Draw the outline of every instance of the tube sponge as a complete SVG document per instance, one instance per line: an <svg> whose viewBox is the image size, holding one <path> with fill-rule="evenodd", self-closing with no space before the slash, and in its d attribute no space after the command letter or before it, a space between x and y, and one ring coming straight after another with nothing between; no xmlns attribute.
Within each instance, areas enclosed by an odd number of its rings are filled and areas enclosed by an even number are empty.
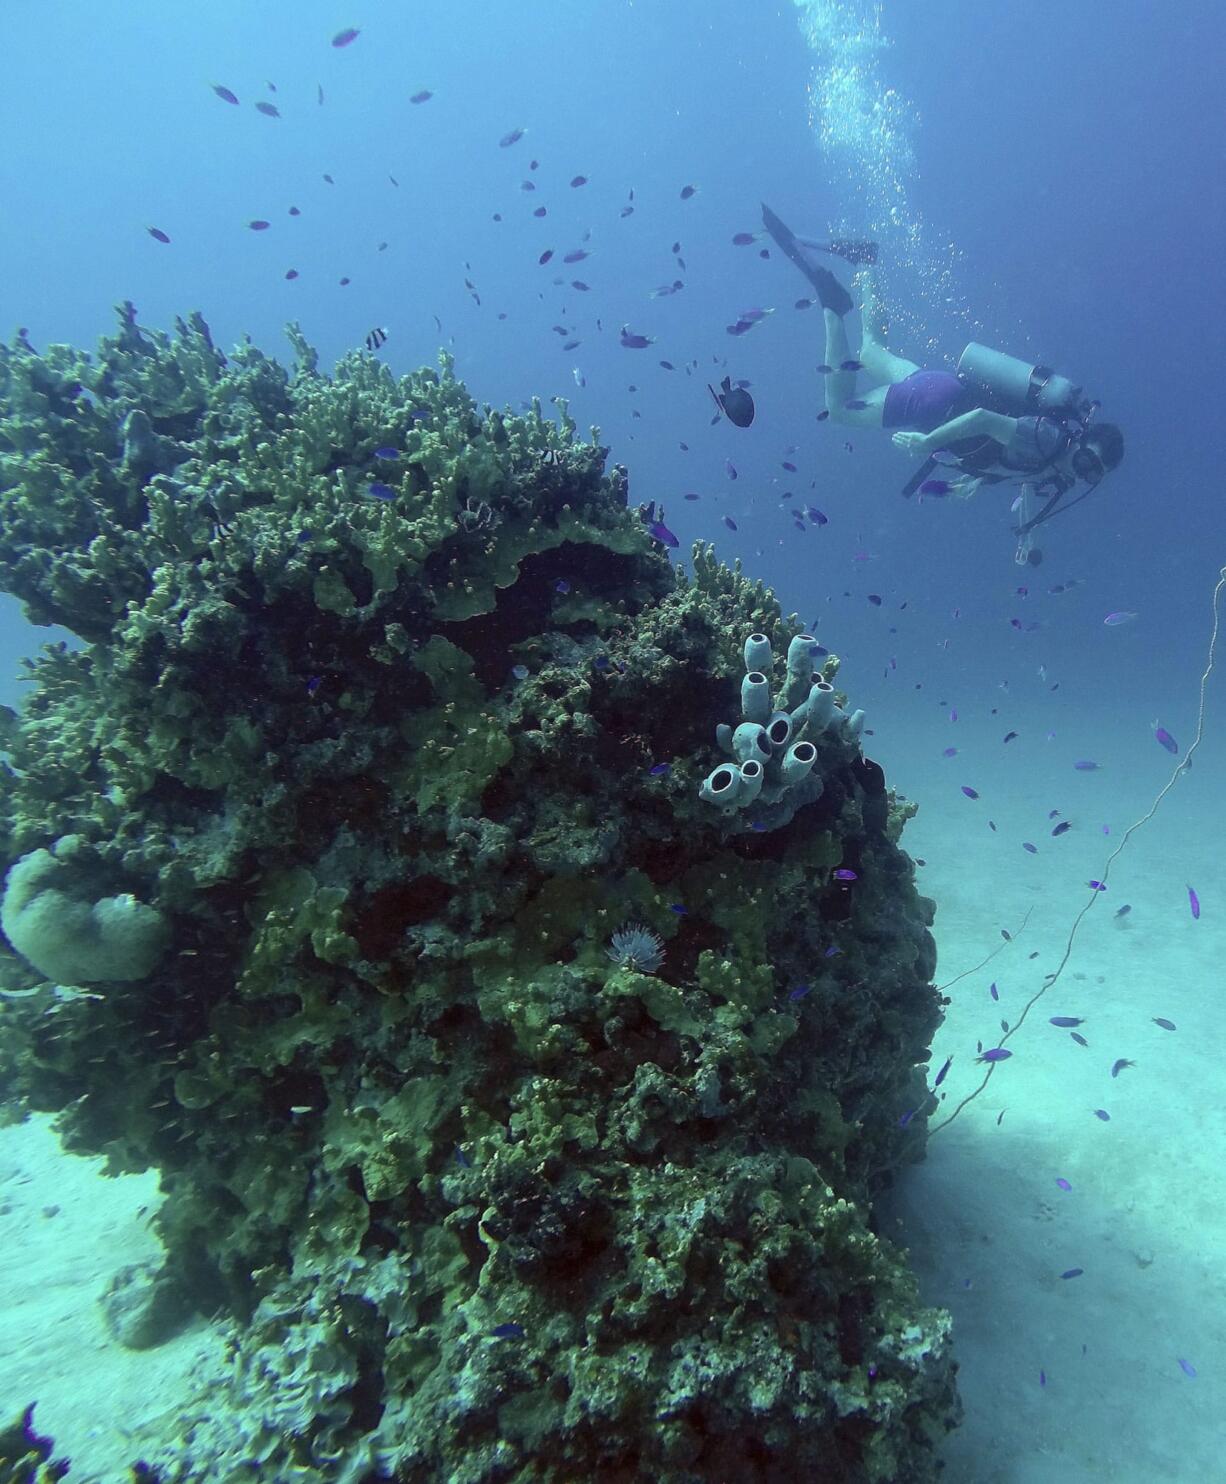
<svg viewBox="0 0 1226 1484"><path fill-rule="evenodd" d="M127 894L105 897L92 903L66 889L76 873L48 850L40 849L20 858L9 871L0 908L0 925L13 948L38 971L58 983L73 984L141 979L148 975L169 944L170 928L162 913Z"/></svg>

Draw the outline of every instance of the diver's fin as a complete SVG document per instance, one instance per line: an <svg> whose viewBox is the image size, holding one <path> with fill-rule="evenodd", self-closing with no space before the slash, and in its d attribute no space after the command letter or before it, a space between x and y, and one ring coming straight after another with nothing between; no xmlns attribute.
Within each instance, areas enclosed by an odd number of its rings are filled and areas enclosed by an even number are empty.
<svg viewBox="0 0 1226 1484"><path fill-rule="evenodd" d="M762 203L762 218L765 227L782 252L793 261L817 291L819 301L824 309L830 309L841 317L852 311L853 302L849 293L829 270L813 262L792 232L767 205Z"/></svg>

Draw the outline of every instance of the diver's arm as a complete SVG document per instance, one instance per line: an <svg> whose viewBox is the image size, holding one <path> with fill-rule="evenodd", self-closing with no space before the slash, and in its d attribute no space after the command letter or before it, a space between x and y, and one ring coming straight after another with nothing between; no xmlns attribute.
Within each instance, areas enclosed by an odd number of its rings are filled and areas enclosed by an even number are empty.
<svg viewBox="0 0 1226 1484"><path fill-rule="evenodd" d="M1016 427L1016 419L978 407L947 422L927 434L895 433L894 441L903 446L907 446L922 454L928 454L955 441L978 437L986 437L1002 444L1008 444L1012 438Z"/></svg>

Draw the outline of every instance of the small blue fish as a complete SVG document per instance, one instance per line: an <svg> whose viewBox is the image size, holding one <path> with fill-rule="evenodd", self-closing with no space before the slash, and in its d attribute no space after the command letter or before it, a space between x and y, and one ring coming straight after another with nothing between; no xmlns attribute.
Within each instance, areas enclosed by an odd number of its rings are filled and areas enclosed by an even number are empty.
<svg viewBox="0 0 1226 1484"><path fill-rule="evenodd" d="M657 521L650 524L647 529L650 537L668 547L675 548L679 546L679 540L663 522Z"/></svg>
<svg viewBox="0 0 1226 1484"><path fill-rule="evenodd" d="M994 1063L1003 1061L1010 1058L1014 1053L1003 1047L995 1047L984 1052L976 1060L981 1063Z"/></svg>
<svg viewBox="0 0 1226 1484"><path fill-rule="evenodd" d="M1059 1016L1049 1017L1049 1023L1060 1028L1066 1028L1075 1027L1085 1023L1083 1017Z"/></svg>
<svg viewBox="0 0 1226 1484"><path fill-rule="evenodd" d="M523 1326L515 1322L506 1322L495 1327L491 1332L491 1337L502 1339L513 1339L523 1338L525 1333Z"/></svg>
<svg viewBox="0 0 1226 1484"><path fill-rule="evenodd" d="M566 595L570 593L571 589L570 584L564 579L559 579L555 584L555 592L561 595Z"/></svg>
<svg viewBox="0 0 1226 1484"><path fill-rule="evenodd" d="M953 488L952 484L945 480L926 480L920 486L919 493L935 497L942 497L948 495Z"/></svg>
<svg viewBox="0 0 1226 1484"><path fill-rule="evenodd" d="M945 1062L939 1071L934 1081L933 1086L934 1090L943 1083L951 1067L953 1058L951 1054Z"/></svg>
<svg viewBox="0 0 1226 1484"><path fill-rule="evenodd" d="M1166 1030L1174 1032L1177 1028L1174 1022L1164 1017L1153 1017L1153 1023Z"/></svg>
<svg viewBox="0 0 1226 1484"><path fill-rule="evenodd" d="M1105 1109L1093 1109L1094 1114L1100 1121L1107 1122L1111 1121L1111 1116Z"/></svg>
<svg viewBox="0 0 1226 1484"><path fill-rule="evenodd" d="M1177 742L1169 732L1163 727L1157 727L1154 732L1155 738L1163 748L1173 755L1177 754L1179 750Z"/></svg>
<svg viewBox="0 0 1226 1484"><path fill-rule="evenodd" d="M735 521L729 516L725 515L722 518L725 525L732 531L737 531L738 527Z"/></svg>
<svg viewBox="0 0 1226 1484"><path fill-rule="evenodd" d="M1112 1067L1111 1074L1112 1078L1116 1078L1123 1069L1135 1067L1136 1063L1131 1060L1120 1058L1115 1061Z"/></svg>
<svg viewBox="0 0 1226 1484"><path fill-rule="evenodd" d="M688 910L682 903L673 903L669 905L668 910L679 916L683 916L688 915Z"/></svg>
<svg viewBox="0 0 1226 1484"><path fill-rule="evenodd" d="M802 984L791 990L788 996L789 1001L794 1002L799 1001L809 994L811 987L807 984Z"/></svg>
<svg viewBox="0 0 1226 1484"><path fill-rule="evenodd" d="M981 796L975 789L966 785L962 785L961 790L965 796L971 799L977 799Z"/></svg>
<svg viewBox="0 0 1226 1484"><path fill-rule="evenodd" d="M384 446L377 448L374 452L374 458L385 461L392 461L400 458L400 452L397 448L390 446Z"/></svg>
<svg viewBox="0 0 1226 1484"><path fill-rule="evenodd" d="M816 368L817 373L823 375L832 374L834 369L832 366L823 363Z"/></svg>
<svg viewBox="0 0 1226 1484"><path fill-rule="evenodd" d="M1076 1278L1084 1274L1084 1269L1079 1267L1075 1267L1063 1271L1060 1275L1061 1280L1068 1280Z"/></svg>
<svg viewBox="0 0 1226 1484"><path fill-rule="evenodd" d="M1100 764L1092 760L1085 759L1074 762L1074 769L1080 771L1095 771L1100 769Z"/></svg>
<svg viewBox="0 0 1226 1484"><path fill-rule="evenodd" d="M648 347L654 342L654 338L630 331L629 326L623 325L620 334L620 344L625 348L639 349Z"/></svg>
<svg viewBox="0 0 1226 1484"><path fill-rule="evenodd" d="M1126 916L1132 911L1131 904L1124 904L1116 910L1114 917L1118 919Z"/></svg>
<svg viewBox="0 0 1226 1484"><path fill-rule="evenodd" d="M1022 848L1030 854L1037 854L1037 846L1030 842L1026 841L1022 843Z"/></svg>
<svg viewBox="0 0 1226 1484"><path fill-rule="evenodd" d="M1070 821L1062 821L1052 829L1051 834L1053 837L1062 835L1072 828Z"/></svg>
<svg viewBox="0 0 1226 1484"><path fill-rule="evenodd" d="M1196 1378L1197 1372L1194 1366L1184 1358L1177 1356L1177 1362L1184 1374L1191 1378Z"/></svg>
<svg viewBox="0 0 1226 1484"><path fill-rule="evenodd" d="M385 482L376 480L370 482L367 488L367 494L371 497L383 501L388 501L396 499L396 491Z"/></svg>
<svg viewBox="0 0 1226 1484"><path fill-rule="evenodd" d="M662 762L652 766L649 771L649 776L656 777L667 776L671 768L671 764L667 762Z"/></svg>

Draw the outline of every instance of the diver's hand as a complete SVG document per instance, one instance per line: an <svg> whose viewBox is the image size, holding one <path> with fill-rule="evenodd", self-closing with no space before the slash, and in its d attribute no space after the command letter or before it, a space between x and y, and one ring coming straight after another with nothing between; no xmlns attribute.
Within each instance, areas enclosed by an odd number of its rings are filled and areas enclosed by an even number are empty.
<svg viewBox="0 0 1226 1484"><path fill-rule="evenodd" d="M894 445L916 453L928 453L928 442L927 435L917 431L901 430L893 432L892 439Z"/></svg>

